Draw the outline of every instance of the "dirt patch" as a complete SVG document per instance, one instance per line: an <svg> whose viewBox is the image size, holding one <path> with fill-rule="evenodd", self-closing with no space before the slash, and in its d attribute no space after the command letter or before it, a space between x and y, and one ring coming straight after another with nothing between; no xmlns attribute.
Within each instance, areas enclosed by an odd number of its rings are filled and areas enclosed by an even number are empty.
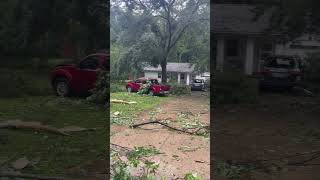
<svg viewBox="0 0 320 180"><path fill-rule="evenodd" d="M311 154L298 157L283 158L297 153L308 152L320 149L320 138L317 137L316 132L310 137L307 133L314 128L318 129L320 126L318 119L320 111L309 105L319 103L318 99L302 97L295 97L283 94L265 94L261 96L260 103L253 105L239 105L221 106L216 108L214 114L214 119L215 125L213 131L215 135L213 156L217 158L215 166L222 162L227 162L231 164L236 164L240 162L246 162L246 166L250 165L252 169L246 172L247 179L293 179L316 179L320 177L320 166L316 165L307 165L310 164L320 164L320 158L315 158L307 164L295 165L288 165L297 162L302 162L309 159ZM218 177L214 179L225 179L222 177ZM268 161L258 161L260 160L270 160Z"/></svg>
<svg viewBox="0 0 320 180"><path fill-rule="evenodd" d="M209 139L202 136L191 135L170 130L160 125L152 124L143 126L141 128L133 129L123 126L111 126L111 143L117 144L126 147L132 148L142 146L152 146L159 150L162 154L152 157L152 160L160 163L160 167L157 172L157 176L162 176L171 179L182 177L189 172L193 172L198 174L205 179L210 179L210 144ZM142 112L139 116L139 120L137 123L149 121L151 119L170 119L171 123L180 129L178 121L180 122L182 118L180 117L193 119L209 126L209 96L198 93L192 93L191 95L178 97L173 97L168 101L164 102L159 106L151 110Z"/></svg>

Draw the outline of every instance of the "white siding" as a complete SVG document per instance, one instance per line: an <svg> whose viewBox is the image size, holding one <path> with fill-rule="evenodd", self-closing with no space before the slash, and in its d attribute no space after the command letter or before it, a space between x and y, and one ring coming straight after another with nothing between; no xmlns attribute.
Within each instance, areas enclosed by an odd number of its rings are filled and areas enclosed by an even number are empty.
<svg viewBox="0 0 320 180"><path fill-rule="evenodd" d="M158 72L154 72L149 71L145 72L144 73L144 77L147 78L154 78L158 79L159 82L161 82L161 78L158 78Z"/></svg>
<svg viewBox="0 0 320 180"><path fill-rule="evenodd" d="M310 53L319 52L320 50L320 42L317 38L317 36L304 34L306 35L304 35L298 38L293 41L286 44L277 44L275 50L276 50L275 54L282 55L297 55L301 57L305 57L306 55ZM301 47L294 48L290 47L290 45L297 45ZM315 47L313 48L307 48L309 47Z"/></svg>

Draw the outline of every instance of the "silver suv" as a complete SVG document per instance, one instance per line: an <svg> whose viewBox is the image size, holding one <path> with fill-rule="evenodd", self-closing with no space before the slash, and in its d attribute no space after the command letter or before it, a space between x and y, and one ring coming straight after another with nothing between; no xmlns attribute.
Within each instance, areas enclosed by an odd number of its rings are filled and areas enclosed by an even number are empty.
<svg viewBox="0 0 320 180"><path fill-rule="evenodd" d="M194 79L192 83L191 84L191 90L204 90L205 88L205 83L203 79Z"/></svg>
<svg viewBox="0 0 320 180"><path fill-rule="evenodd" d="M261 87L274 87L287 88L291 88L298 84L300 81L302 77L302 70L301 61L298 59L292 56L281 56L277 55L279 56L271 56L265 59L262 70L261 74L260 83Z"/></svg>

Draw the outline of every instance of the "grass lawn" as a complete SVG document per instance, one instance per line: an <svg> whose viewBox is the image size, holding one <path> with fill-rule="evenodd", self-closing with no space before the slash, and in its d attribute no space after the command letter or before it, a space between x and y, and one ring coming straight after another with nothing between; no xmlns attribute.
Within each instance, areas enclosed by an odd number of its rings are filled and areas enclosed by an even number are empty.
<svg viewBox="0 0 320 180"><path fill-rule="evenodd" d="M93 161L105 156L106 141L108 130L105 128L100 130L94 131L75 132L70 136L64 136L52 134L45 132L36 132L29 130L24 130L0 129L0 167L10 167L10 164L15 160L25 156L31 161L38 161L38 162L23 169L21 172L41 174L64 174L65 170L72 167L78 166L89 161ZM55 96L31 96L18 98L2 98L0 101L0 122L18 119L24 121L38 121L44 124L56 127L77 126L86 128L95 127L106 127L106 122L109 120L107 111L102 107L98 107L85 101L84 99L72 98L59 98Z"/></svg>
<svg viewBox="0 0 320 180"><path fill-rule="evenodd" d="M115 112L119 112L120 114L116 117L111 118L111 123L118 124L128 124L132 123L139 113L145 110L151 109L162 102L163 102L169 99L170 97L147 96L142 96L135 93L119 92L115 93L111 93L111 99L115 99L129 101L134 101L138 103L136 104L129 104L111 103L111 106L110 111L111 115L115 113Z"/></svg>

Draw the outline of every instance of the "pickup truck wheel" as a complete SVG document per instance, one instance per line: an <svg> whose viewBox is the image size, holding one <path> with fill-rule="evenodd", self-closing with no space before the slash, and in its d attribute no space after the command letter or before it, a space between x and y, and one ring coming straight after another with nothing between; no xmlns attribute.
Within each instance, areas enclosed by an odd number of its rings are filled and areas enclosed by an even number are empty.
<svg viewBox="0 0 320 180"><path fill-rule="evenodd" d="M131 93L132 92L132 88L130 87L128 87L127 90L128 93Z"/></svg>
<svg viewBox="0 0 320 180"><path fill-rule="evenodd" d="M149 94L150 96L154 96L154 92L151 90L150 89Z"/></svg>
<svg viewBox="0 0 320 180"><path fill-rule="evenodd" d="M59 96L64 96L62 97L68 96L70 92L69 83L67 79L63 78L59 78L55 80L54 85L56 93Z"/></svg>

